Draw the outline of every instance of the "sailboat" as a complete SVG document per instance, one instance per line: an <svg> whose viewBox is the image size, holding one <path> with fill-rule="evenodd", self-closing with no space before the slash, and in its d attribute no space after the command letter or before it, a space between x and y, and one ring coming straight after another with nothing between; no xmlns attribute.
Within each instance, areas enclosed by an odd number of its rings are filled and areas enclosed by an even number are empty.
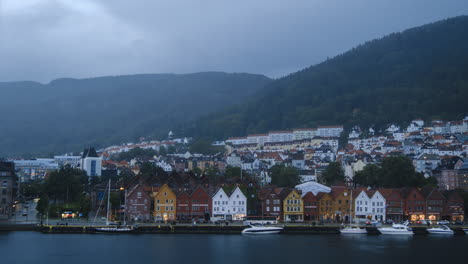
<svg viewBox="0 0 468 264"><path fill-rule="evenodd" d="M365 229L360 228L359 225L352 225L352 191L351 189L350 202L350 206L349 215L350 213L349 220L349 225L342 228L340 231L341 234L367 234L367 230Z"/></svg>
<svg viewBox="0 0 468 264"><path fill-rule="evenodd" d="M109 221L110 217L110 191L111 181L109 178L108 188L107 205L106 226L107 227L98 227L94 230L99 233L126 233L131 232L134 230L133 226L127 226L125 220L125 211L127 210L124 210L124 224L123 226L112 223ZM124 203L126 207L126 197L127 195L125 190L125 201Z"/></svg>

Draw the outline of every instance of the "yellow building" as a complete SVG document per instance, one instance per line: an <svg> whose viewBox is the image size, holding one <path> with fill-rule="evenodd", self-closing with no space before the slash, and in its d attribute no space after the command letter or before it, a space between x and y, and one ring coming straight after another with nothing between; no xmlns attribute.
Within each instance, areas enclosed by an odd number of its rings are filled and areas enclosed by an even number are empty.
<svg viewBox="0 0 468 264"><path fill-rule="evenodd" d="M352 210L352 205L350 209L350 207L351 197L350 199L351 194L351 190L349 188L343 187L332 187L332 192L331 192L333 199L333 209L332 209L334 216L333 215L333 220L337 222L344 222L342 221L348 222L353 209Z"/></svg>
<svg viewBox="0 0 468 264"><path fill-rule="evenodd" d="M294 221L303 221L304 204L300 194L297 190L293 189L286 197L283 201L283 220L287 222Z"/></svg>
<svg viewBox="0 0 468 264"><path fill-rule="evenodd" d="M319 219L323 221L332 221L334 220L334 216L333 205L334 201L332 195L328 193L318 193L317 198L319 202Z"/></svg>
<svg viewBox="0 0 468 264"><path fill-rule="evenodd" d="M175 220L176 218L176 195L166 183L157 191L153 192L154 202L154 215L156 221L160 221Z"/></svg>

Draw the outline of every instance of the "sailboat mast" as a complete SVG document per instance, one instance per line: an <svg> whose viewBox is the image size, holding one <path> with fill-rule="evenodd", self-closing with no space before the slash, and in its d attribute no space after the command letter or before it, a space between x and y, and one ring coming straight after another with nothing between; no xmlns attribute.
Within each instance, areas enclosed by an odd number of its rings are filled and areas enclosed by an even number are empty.
<svg viewBox="0 0 468 264"><path fill-rule="evenodd" d="M110 191L111 179L109 179L108 186L108 193L107 206L107 210L106 225L110 224L109 223L110 213Z"/></svg>
<svg viewBox="0 0 468 264"><path fill-rule="evenodd" d="M124 198L124 225L126 225L126 210L127 208L126 203L127 193L127 189L125 189Z"/></svg>
<svg viewBox="0 0 468 264"><path fill-rule="evenodd" d="M349 215L350 222L350 226L352 222L352 190L351 188L350 201L350 208L349 212L350 216Z"/></svg>

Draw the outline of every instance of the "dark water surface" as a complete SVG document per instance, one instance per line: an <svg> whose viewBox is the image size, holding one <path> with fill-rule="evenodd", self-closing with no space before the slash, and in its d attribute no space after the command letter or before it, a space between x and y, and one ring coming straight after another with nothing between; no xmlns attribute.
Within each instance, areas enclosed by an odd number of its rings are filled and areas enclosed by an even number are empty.
<svg viewBox="0 0 468 264"><path fill-rule="evenodd" d="M135 235L75 234L44 234L36 232L12 232L8 233L0 233L0 263L59 263L63 264L104 263L120 264L125 263L211 263L223 264L236 263L343 263L347 264L360 263L416 263L420 264L431 263L446 263L451 260L460 263L468 263L468 236L443 237L423 236L405 237L379 236L301 235L264 235L260 236L226 235L169 235L155 234Z"/></svg>

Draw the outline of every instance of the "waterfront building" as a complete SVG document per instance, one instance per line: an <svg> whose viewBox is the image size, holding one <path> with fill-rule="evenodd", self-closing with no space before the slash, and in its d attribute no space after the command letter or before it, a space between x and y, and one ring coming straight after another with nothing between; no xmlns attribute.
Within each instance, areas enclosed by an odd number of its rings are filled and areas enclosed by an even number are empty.
<svg viewBox="0 0 468 264"><path fill-rule="evenodd" d="M283 201L283 220L286 222L295 222L297 221L302 222L304 219L304 205L303 201L301 197L301 193L298 190L292 189L290 193L287 195Z"/></svg>
<svg viewBox="0 0 468 264"><path fill-rule="evenodd" d="M191 193L190 198L190 217L200 219L209 219L212 209L212 204L211 197L205 189L200 185L198 185L198 187Z"/></svg>
<svg viewBox="0 0 468 264"><path fill-rule="evenodd" d="M258 199L259 197L261 207L259 210L262 216L275 216L279 220L283 217L283 209L282 202L284 198L290 192L290 188L276 188L276 186L271 186L266 186L261 189L258 194Z"/></svg>
<svg viewBox="0 0 468 264"><path fill-rule="evenodd" d="M413 222L426 219L426 214L425 207L426 201L424 196L418 188L412 188L408 189L404 189L403 191L406 195L406 202L405 213L409 220Z"/></svg>
<svg viewBox="0 0 468 264"><path fill-rule="evenodd" d="M303 194L302 198L304 206L304 220L307 221L316 221L318 218L318 201L317 196L315 196L312 192L308 192L305 194Z"/></svg>
<svg viewBox="0 0 468 264"><path fill-rule="evenodd" d="M176 199L177 199L175 194L170 187L166 183L164 185L154 192L153 191L154 203L154 213L155 221L161 221L176 220L176 206L177 208Z"/></svg>
<svg viewBox="0 0 468 264"><path fill-rule="evenodd" d="M348 222L352 213L352 205L350 209L351 198L350 197L351 193L351 189L343 186L332 186L331 197L332 195L332 202L333 206L332 209L333 215L333 219L337 222Z"/></svg>
<svg viewBox="0 0 468 264"><path fill-rule="evenodd" d="M436 221L441 220L443 215L446 202L446 198L440 191L435 188L424 188L420 191L425 195L426 202L425 206L427 219L434 221Z"/></svg>
<svg viewBox="0 0 468 264"><path fill-rule="evenodd" d="M150 194L151 187L146 186L141 184L137 184L127 190L126 205L125 203L126 217L131 221L143 221L145 222L151 220L151 198Z"/></svg>
<svg viewBox="0 0 468 264"><path fill-rule="evenodd" d="M73 168L77 168L80 166L81 156L69 156L66 155L62 156L54 156L54 161L59 165L57 166L62 167L69 166Z"/></svg>
<svg viewBox="0 0 468 264"><path fill-rule="evenodd" d="M247 213L247 198L237 185L234 190L229 194L222 188L219 188L212 197L212 215L215 217L222 217L227 220L241 220Z"/></svg>
<svg viewBox="0 0 468 264"><path fill-rule="evenodd" d="M15 173L15 166L13 162L4 162L0 161L0 219L8 219L10 215L14 212L14 202L16 198L17 192L17 177Z"/></svg>
<svg viewBox="0 0 468 264"><path fill-rule="evenodd" d="M390 219L396 222L400 222L403 221L404 217L405 200L403 197L400 189L382 188L379 191L385 199L385 207L386 205L385 212L386 215L385 219Z"/></svg>
<svg viewBox="0 0 468 264"><path fill-rule="evenodd" d="M334 213L333 202L333 198L331 194L329 193L320 193L316 196L319 201L319 218L321 221L330 222L334 221L335 211Z"/></svg>
<svg viewBox="0 0 468 264"><path fill-rule="evenodd" d="M447 191L445 194L447 201L444 213L445 216L443 218L450 221L464 221L464 201L459 192L455 191Z"/></svg>
<svg viewBox="0 0 468 264"><path fill-rule="evenodd" d="M177 206L176 211L176 215L178 220L183 222L187 222L192 219L191 218L191 197L189 192L185 190L181 190L183 191L178 192L176 196L177 196L176 203Z"/></svg>

